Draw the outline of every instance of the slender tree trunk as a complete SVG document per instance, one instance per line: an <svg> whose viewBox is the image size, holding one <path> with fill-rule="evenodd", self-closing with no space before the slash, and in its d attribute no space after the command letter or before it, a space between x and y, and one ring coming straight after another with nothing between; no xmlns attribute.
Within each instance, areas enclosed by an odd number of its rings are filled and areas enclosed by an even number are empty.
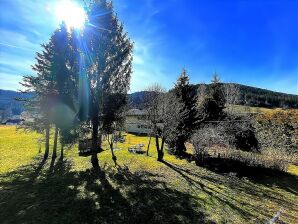
<svg viewBox="0 0 298 224"><path fill-rule="evenodd" d="M100 131L98 139L98 143L97 144L99 145L97 146L100 151L102 151L102 134Z"/></svg>
<svg viewBox="0 0 298 224"><path fill-rule="evenodd" d="M155 139L156 147L157 151L159 151L159 140L158 135L155 135Z"/></svg>
<svg viewBox="0 0 298 224"><path fill-rule="evenodd" d="M92 120L92 148L91 157L91 161L93 168L99 168L99 164L97 156L98 139L98 127L99 125L97 117Z"/></svg>
<svg viewBox="0 0 298 224"><path fill-rule="evenodd" d="M52 159L55 159L57 156L57 148L58 134L58 127L55 127L54 140L53 150Z"/></svg>
<svg viewBox="0 0 298 224"><path fill-rule="evenodd" d="M149 156L149 150L151 142L151 139L152 135L150 133L150 136L147 148L146 155Z"/></svg>
<svg viewBox="0 0 298 224"><path fill-rule="evenodd" d="M49 149L50 133L50 127L48 124L45 131L45 146L44 159L45 161L48 157L49 153Z"/></svg>
<svg viewBox="0 0 298 224"><path fill-rule="evenodd" d="M61 150L60 159L62 160L64 156L64 146L65 145L61 144Z"/></svg>
<svg viewBox="0 0 298 224"><path fill-rule="evenodd" d="M108 135L108 141L110 146L113 162L114 160L115 166L119 165L117 163L117 158L114 153L113 148L113 136L110 140Z"/></svg>
<svg viewBox="0 0 298 224"><path fill-rule="evenodd" d="M165 141L165 137L162 137L161 150L162 152L163 150Z"/></svg>

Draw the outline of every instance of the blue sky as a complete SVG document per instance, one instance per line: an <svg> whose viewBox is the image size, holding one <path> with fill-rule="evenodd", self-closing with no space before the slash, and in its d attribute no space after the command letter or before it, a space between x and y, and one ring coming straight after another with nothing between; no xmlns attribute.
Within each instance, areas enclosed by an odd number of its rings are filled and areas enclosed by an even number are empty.
<svg viewBox="0 0 298 224"><path fill-rule="evenodd" d="M141 90L153 83L157 82L168 88L172 87L183 66L188 70L192 83L209 82L214 72L218 73L224 82L235 82L288 93L298 94L298 0L248 0L244 1L228 0L211 0L207 1L191 0L114 0L115 9L134 43L134 57L131 87L132 92ZM22 75L32 73L30 65L34 63L35 52L41 49L39 44L46 42L53 31L60 22L55 16L53 10L57 0L48 1L44 0L0 0L0 89L18 89Z"/></svg>

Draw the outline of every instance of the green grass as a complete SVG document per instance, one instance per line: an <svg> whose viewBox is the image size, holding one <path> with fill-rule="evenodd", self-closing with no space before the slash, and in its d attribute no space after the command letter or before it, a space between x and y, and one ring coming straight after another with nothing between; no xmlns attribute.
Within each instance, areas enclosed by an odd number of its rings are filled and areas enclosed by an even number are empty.
<svg viewBox="0 0 298 224"><path fill-rule="evenodd" d="M0 126L0 174L9 171L11 171L21 166L26 164L32 160L36 156L38 152L38 144L37 142L40 135L33 133L28 134L22 131L16 132L15 127L9 126Z"/></svg>
<svg viewBox="0 0 298 224"><path fill-rule="evenodd" d="M165 156L165 163L156 162L156 155L153 140L150 150L150 156L131 154L126 150L129 145L148 142L148 138L128 135L126 143L116 145L120 150L115 151L119 168L114 167L110 150L106 150L98 155L102 171L91 171L90 157L79 157L76 146L66 152L64 160L48 161L42 163L41 157L38 153L38 146L35 142L38 135L33 133L24 134L16 133L14 127L8 127L0 126L0 133L0 217L1 223L166 223L266 223L277 211L281 210L281 220L287 223L298 223L298 210L297 206L298 196L298 180L296 175L264 175L258 174L240 178L230 173L226 174L219 171L199 167L194 164L167 154ZM291 171L295 174L296 168L291 167Z"/></svg>

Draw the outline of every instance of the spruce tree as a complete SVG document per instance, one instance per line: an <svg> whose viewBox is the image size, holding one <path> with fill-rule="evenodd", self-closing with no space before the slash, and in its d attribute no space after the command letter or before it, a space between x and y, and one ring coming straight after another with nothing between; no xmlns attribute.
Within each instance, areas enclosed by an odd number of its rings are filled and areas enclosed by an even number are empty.
<svg viewBox="0 0 298 224"><path fill-rule="evenodd" d="M175 132L175 139L170 143L170 147L174 149L174 154L178 155L182 155L186 150L185 143L190 137L193 132L197 127L200 121L197 108L197 97L195 87L189 83L189 78L186 70L183 69L181 74L177 80L175 86L174 91L176 98L180 104L181 108L179 112L181 116L180 120L177 125Z"/></svg>
<svg viewBox="0 0 298 224"><path fill-rule="evenodd" d="M53 156L54 159L56 155L58 136L58 128L65 128L68 126L72 126L76 112L74 102L74 94L76 78L77 74L68 71L73 67L70 59L72 54L68 35L69 36L64 23L58 28L51 37L49 43L42 45L43 49L41 53L37 53L36 60L36 64L32 66L33 70L37 73L33 76L24 76L22 84L26 89L25 92L34 92L34 97L30 99L25 99L25 109L31 113L32 119L31 119L23 124L23 128L27 128L45 132L45 153L44 158L47 159L49 151L50 127L55 124Z"/></svg>
<svg viewBox="0 0 298 224"><path fill-rule="evenodd" d="M52 76L51 71L51 62L53 55L52 44L51 42L41 45L43 49L41 53L37 53L36 58L36 62L31 68L37 73L34 75L24 76L21 83L25 90L24 92L32 92L34 95L34 97L27 99L21 99L24 103L26 109L31 115L31 119L27 121L22 124L22 128L34 130L45 134L45 148L44 159L47 159L49 154L50 129L52 122L50 110L55 98L54 83L55 81Z"/></svg>
<svg viewBox="0 0 298 224"><path fill-rule="evenodd" d="M91 162L94 168L99 167L97 155L98 140L103 132L102 117L105 113L103 103L104 105L104 98L111 94L126 94L129 88L131 71L132 53L132 44L123 29L123 25L119 21L113 10L112 4L105 1L96 0L92 2L91 6L89 7L88 18L90 25L85 28L83 36L81 49L84 54L84 59L86 59L86 71L89 89L89 116L88 116L92 126L92 149ZM119 107L123 105L120 103Z"/></svg>
<svg viewBox="0 0 298 224"><path fill-rule="evenodd" d="M222 118L225 114L224 112L225 104L226 103L225 98L223 86L218 75L215 73L211 82L208 93L204 100L203 101L202 107L204 111L205 116L205 120L218 120Z"/></svg>
<svg viewBox="0 0 298 224"><path fill-rule="evenodd" d="M65 134L68 140L71 135L66 132L70 132L75 126L77 122L77 101L78 66L77 51L71 38L74 32L73 30L68 31L64 23L55 31L51 38L51 42L53 43L53 56L51 62L51 73L55 80L56 99L55 104L52 109L53 119L55 126L54 144L53 153L53 158L57 157L56 156L58 135L58 129L60 129L60 135ZM60 138L61 140L64 138Z"/></svg>

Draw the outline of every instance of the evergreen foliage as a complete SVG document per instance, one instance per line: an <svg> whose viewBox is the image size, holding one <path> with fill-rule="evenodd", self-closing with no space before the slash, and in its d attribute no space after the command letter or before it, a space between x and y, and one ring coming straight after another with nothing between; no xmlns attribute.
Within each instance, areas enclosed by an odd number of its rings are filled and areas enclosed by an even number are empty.
<svg viewBox="0 0 298 224"><path fill-rule="evenodd" d="M98 167L97 151L98 143L98 135L100 135L104 132L103 127L108 127L103 125L103 118L105 118L105 124L107 123L107 119L115 119L114 115L105 116L107 107L103 105L114 103L105 101L114 99L113 95L122 94L126 94L129 88L131 71L132 51L132 44L123 29L123 25L119 21L113 10L112 4L105 1L94 1L89 7L88 19L90 26L86 26L83 35L81 48L86 60L86 72L90 96L89 99L89 111L88 118L92 125L92 155L91 160L93 167ZM114 105L120 108L126 103L126 99L120 98L123 99L121 103ZM111 112L117 112L117 108ZM110 125L113 121L109 121Z"/></svg>
<svg viewBox="0 0 298 224"><path fill-rule="evenodd" d="M177 124L176 128L173 131L176 136L172 141L168 141L170 146L174 151L173 153L177 155L182 155L186 151L185 142L188 140L192 133L198 126L200 120L198 112L197 103L197 95L195 87L189 83L189 78L186 70L183 69L181 74L177 80L173 91L175 95L177 101L182 105L180 111L178 112L181 116L179 117L181 118Z"/></svg>
<svg viewBox="0 0 298 224"><path fill-rule="evenodd" d="M207 94L203 100L201 107L203 111L204 116L205 120L218 120L222 117L224 116L225 100L224 91L223 87L220 82L220 80L217 74L215 74L212 80L208 90Z"/></svg>
<svg viewBox="0 0 298 224"><path fill-rule="evenodd" d="M55 81L52 75L51 70L51 61L53 57L53 48L52 50L53 43L49 42L48 44L42 44L43 49L41 53L37 53L36 58L36 64L31 67L37 74L37 76L30 75L25 77L24 75L22 85L25 89L24 92L34 92L35 94L33 98L21 99L24 103L26 110L30 112L31 116L30 120L23 123L21 127L27 129L34 130L40 132L44 132L45 136L45 149L44 160L48 157L49 153L49 149L50 127L52 123L52 117L50 111L53 105L56 93L54 89L55 85Z"/></svg>

